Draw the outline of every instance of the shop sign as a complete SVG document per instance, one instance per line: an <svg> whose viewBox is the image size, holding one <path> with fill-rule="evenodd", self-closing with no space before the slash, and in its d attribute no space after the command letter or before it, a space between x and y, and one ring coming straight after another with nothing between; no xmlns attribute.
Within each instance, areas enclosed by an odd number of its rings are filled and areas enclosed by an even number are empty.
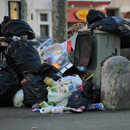
<svg viewBox="0 0 130 130"><path fill-rule="evenodd" d="M81 20L86 20L86 17L88 13L88 10L78 10L75 14L78 19Z"/></svg>

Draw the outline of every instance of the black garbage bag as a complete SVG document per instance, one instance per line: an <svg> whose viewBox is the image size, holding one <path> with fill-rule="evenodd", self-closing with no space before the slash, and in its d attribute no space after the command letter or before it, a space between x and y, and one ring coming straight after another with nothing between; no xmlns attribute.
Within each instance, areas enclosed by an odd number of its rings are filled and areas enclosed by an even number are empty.
<svg viewBox="0 0 130 130"><path fill-rule="evenodd" d="M1 23L2 27L3 26L8 23L11 19L10 16L4 16L3 21Z"/></svg>
<svg viewBox="0 0 130 130"><path fill-rule="evenodd" d="M13 40L11 36L7 36L9 37L5 37L4 36L3 41L9 44L12 42L13 42Z"/></svg>
<svg viewBox="0 0 130 130"><path fill-rule="evenodd" d="M0 36L4 36L3 35L1 30L4 25L8 23L11 19L9 16L4 16L3 20L0 25Z"/></svg>
<svg viewBox="0 0 130 130"><path fill-rule="evenodd" d="M3 35L1 31L2 25L0 23L0 36L4 36Z"/></svg>
<svg viewBox="0 0 130 130"><path fill-rule="evenodd" d="M14 106L13 105L12 99L14 95L18 90L20 88L19 79L16 73L10 68L9 68L5 70L4 63L2 66L1 64L0 77L0 107Z"/></svg>
<svg viewBox="0 0 130 130"><path fill-rule="evenodd" d="M90 98L90 97L95 99L94 103L100 103L101 101L100 97L101 98L100 94L101 96L101 87L93 84L92 82L86 81L83 86L83 92L86 97Z"/></svg>
<svg viewBox="0 0 130 130"><path fill-rule="evenodd" d="M18 40L20 41L15 41L10 43L8 47L6 49L4 53L4 56L5 54L7 64L13 68L15 72L16 72L21 75L26 74L29 72L35 74L37 74L38 73L40 69L41 61L39 55L37 51L30 42L28 42L24 40Z"/></svg>
<svg viewBox="0 0 130 130"><path fill-rule="evenodd" d="M108 32L112 34L119 35L121 38L121 48L129 48L130 46L130 23L127 19L114 16L109 16L105 18L96 22L91 26L91 30L94 31L92 30L97 29Z"/></svg>
<svg viewBox="0 0 130 130"><path fill-rule="evenodd" d="M9 36L13 37L15 35L16 36L27 35L28 37L28 39L32 39L35 38L35 34L33 30L29 24L24 21L23 21L19 19L16 20L12 19L14 20L10 20L5 24L3 25L1 31L3 35L3 36L8 37Z"/></svg>
<svg viewBox="0 0 130 130"><path fill-rule="evenodd" d="M120 47L121 49L126 48L130 48L130 37L121 37L121 43Z"/></svg>
<svg viewBox="0 0 130 130"><path fill-rule="evenodd" d="M97 21L107 17L107 15L103 12L98 10L92 9L90 9L88 13L87 18L86 18L88 23L91 24Z"/></svg>
<svg viewBox="0 0 130 130"><path fill-rule="evenodd" d="M23 103L26 107L30 107L36 103L39 103L43 101L47 101L47 90L46 88L47 86L39 75L37 76L32 75L34 74L29 73L21 82L22 87L24 95Z"/></svg>
<svg viewBox="0 0 130 130"><path fill-rule="evenodd" d="M122 18L114 16L109 16L96 22L95 23L92 27L91 30L97 29L108 32L112 34L114 34L118 35L122 37L130 37L130 22L124 18Z"/></svg>
<svg viewBox="0 0 130 130"><path fill-rule="evenodd" d="M61 77L56 74L60 71L58 69L51 65L47 63L43 63L42 65L41 63L39 74L42 78L42 79L46 79L44 78L49 77L56 81L61 78Z"/></svg>
<svg viewBox="0 0 130 130"><path fill-rule="evenodd" d="M3 70L1 71L9 69L9 67L7 63L6 64L6 60L2 60L1 62L0 60L0 70Z"/></svg>
<svg viewBox="0 0 130 130"><path fill-rule="evenodd" d="M46 63L43 63L40 68L39 74L35 76L34 75L30 73L23 79L21 83L23 90L24 94L24 98L23 103L26 105L24 106L30 107L36 103L39 103L43 101L47 101L47 96L48 92L46 88L47 88L48 84L47 86L44 82L44 79L47 77L49 77L55 80L57 80L62 77L58 76L56 72L57 72L56 68L55 68L52 66Z"/></svg>
<svg viewBox="0 0 130 130"><path fill-rule="evenodd" d="M81 90L77 90L75 91L74 91L70 97L67 105L68 107L77 108L87 104L93 104L95 101L94 97L86 97L83 91Z"/></svg>

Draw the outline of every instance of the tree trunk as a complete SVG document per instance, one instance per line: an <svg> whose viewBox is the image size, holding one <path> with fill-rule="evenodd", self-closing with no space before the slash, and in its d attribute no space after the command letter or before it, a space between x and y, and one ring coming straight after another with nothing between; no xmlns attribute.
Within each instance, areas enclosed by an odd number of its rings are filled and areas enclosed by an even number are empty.
<svg viewBox="0 0 130 130"><path fill-rule="evenodd" d="M27 22L27 4L26 0L21 0L21 17L23 21Z"/></svg>
<svg viewBox="0 0 130 130"><path fill-rule="evenodd" d="M61 43L65 41L66 41L68 36L67 35L67 27L68 29L67 22L67 11L68 5L67 0L52 0L52 39L53 43Z"/></svg>

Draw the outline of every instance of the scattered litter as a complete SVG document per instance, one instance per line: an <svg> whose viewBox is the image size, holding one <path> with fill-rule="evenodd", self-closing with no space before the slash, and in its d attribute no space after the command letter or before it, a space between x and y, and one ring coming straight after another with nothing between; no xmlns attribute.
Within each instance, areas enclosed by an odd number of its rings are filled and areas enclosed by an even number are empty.
<svg viewBox="0 0 130 130"><path fill-rule="evenodd" d="M59 106L54 106L48 105L45 101L41 102L45 104L44 106L39 105L42 103L39 104L37 103L32 106L31 110L34 112L39 112L43 114L52 113L56 114L57 113L61 114L66 113L81 113L85 111L94 110L105 110L105 108L103 104L102 103L90 104L86 104L80 107L76 108L69 107Z"/></svg>

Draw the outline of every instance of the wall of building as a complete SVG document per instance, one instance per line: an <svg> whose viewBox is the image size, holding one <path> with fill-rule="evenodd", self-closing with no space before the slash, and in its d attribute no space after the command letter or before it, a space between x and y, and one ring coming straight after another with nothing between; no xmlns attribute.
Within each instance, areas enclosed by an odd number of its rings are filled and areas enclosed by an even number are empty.
<svg viewBox="0 0 130 130"><path fill-rule="evenodd" d="M27 0L28 10L27 21L30 25L31 26L32 26L34 30L37 35L41 35L39 33L39 24L40 20L39 22L40 19L39 14L42 13L47 12L51 12L52 6L52 0ZM31 19L31 15L33 15L33 19Z"/></svg>
<svg viewBox="0 0 130 130"><path fill-rule="evenodd" d="M68 25L69 27L73 25L74 23L83 22L87 22L86 16L90 9L94 9L99 10L105 13L106 13L105 7L107 6L103 5L68 5ZM80 16L82 17L78 17L77 14L78 12L79 16Z"/></svg>
<svg viewBox="0 0 130 130"><path fill-rule="evenodd" d="M51 14L52 4L52 0L26 0L27 2L27 11L28 9L27 16L27 22L33 29L36 34L36 35L40 35L40 29L39 25L40 23L40 15L38 14L43 13L48 13L49 11L49 18L51 19ZM8 8L8 3L9 1L13 1L18 2L22 0L0 0L0 10L1 8L0 15L0 24L3 20L4 16L8 16L9 14L8 10L9 6ZM50 32L51 30L51 26L49 30ZM51 31L49 35L51 36ZM50 22L49 24L51 24L51 20Z"/></svg>
<svg viewBox="0 0 130 130"><path fill-rule="evenodd" d="M123 17L124 17L124 14L130 11L130 0L112 0L110 4L105 8L110 9L118 9L118 16Z"/></svg>
<svg viewBox="0 0 130 130"><path fill-rule="evenodd" d="M71 8L77 8L88 9L86 10L91 9L93 8L94 9L100 9L104 10L106 6L104 5L95 5L97 6L93 5L68 5L68 9Z"/></svg>
<svg viewBox="0 0 130 130"><path fill-rule="evenodd" d="M3 17L6 15L8 15L8 7L7 0L0 0L0 11L1 9L0 14L0 24L3 20Z"/></svg>

